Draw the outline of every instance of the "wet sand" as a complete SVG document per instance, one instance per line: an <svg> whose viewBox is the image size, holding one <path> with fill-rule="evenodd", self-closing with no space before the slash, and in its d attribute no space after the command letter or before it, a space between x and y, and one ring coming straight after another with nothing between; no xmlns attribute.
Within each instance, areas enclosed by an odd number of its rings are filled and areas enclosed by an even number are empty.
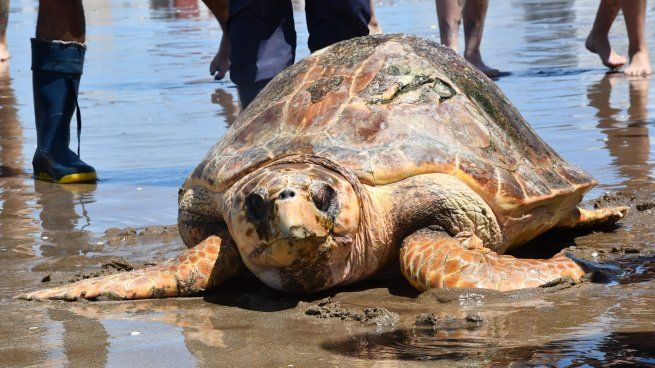
<svg viewBox="0 0 655 368"><path fill-rule="evenodd" d="M234 280L207 296L169 300L81 303L27 302L10 299L19 292L162 261L184 248L175 230L177 189L189 172L234 119L234 88L229 82L214 82L206 71L220 40L220 29L202 4L192 1L91 1L85 2L89 46L80 95L83 117L82 157L97 168L102 179L97 185L58 186L30 180L31 158L36 142L33 120L28 36L33 34L36 15L35 1L13 2L8 33L11 58L9 67L0 69L0 366L284 366L542 366L642 366L655 365L655 206L651 134L655 113L653 77L632 80L620 74L607 74L596 56L584 51L584 39L594 19L596 1L516 1L491 3L483 45L485 62L509 73L497 82L539 134L565 158L588 171L602 183L586 197L585 206L630 205L630 216L615 228L568 238L556 233L538 239L518 255L547 257L567 246L578 257L607 265L607 270L576 286L564 281L549 287L514 293L494 293L475 290L433 291L420 295L398 277L388 277L314 295L295 296L276 292L247 277ZM377 11L385 32L406 32L438 40L434 1L382 1ZM618 19L612 32L613 46L623 53L628 48L622 19ZM296 13L300 46L307 39L302 11ZM647 29L649 43L655 44L655 29ZM306 46L301 46L297 57L307 56ZM649 18L655 6L649 3Z"/></svg>

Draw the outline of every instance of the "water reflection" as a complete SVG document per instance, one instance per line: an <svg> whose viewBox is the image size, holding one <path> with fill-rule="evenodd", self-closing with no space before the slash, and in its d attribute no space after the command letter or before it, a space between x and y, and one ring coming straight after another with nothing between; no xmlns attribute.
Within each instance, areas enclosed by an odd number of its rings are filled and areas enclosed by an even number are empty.
<svg viewBox="0 0 655 368"><path fill-rule="evenodd" d="M440 361L458 362L453 366L568 366L574 363L578 366L613 366L623 361L626 365L639 366L645 362L652 364L655 352L655 331L651 322L652 312L652 298L644 290L650 286L644 285L638 295L646 295L617 300L614 295L629 290L621 286L612 289L588 284L586 288L574 288L541 297L523 300L512 297L495 300L487 298L474 305L422 303L423 311L430 311L434 316L429 326L424 325L398 329L393 331L358 333L346 338L338 339L327 337L321 348L344 356L369 360ZM481 318L473 320L466 316L478 312ZM630 330L621 330L621 324L630 326ZM644 319L634 318L642 314ZM627 282L645 281L634 279ZM630 321L627 325L622 321Z"/></svg>
<svg viewBox="0 0 655 368"><path fill-rule="evenodd" d="M51 320L61 322L63 330L60 336L63 341L63 352L67 360L68 366L77 367L106 367L109 344L108 335L102 325L97 319L77 315L67 311L58 309L47 309L48 316Z"/></svg>
<svg viewBox="0 0 655 368"><path fill-rule="evenodd" d="M518 3L524 8L524 14L523 18L527 23L536 25L541 24L553 24L572 25L575 20L574 0L555 0L546 2L535 0L519 1ZM573 29L575 27L569 27Z"/></svg>
<svg viewBox="0 0 655 368"><path fill-rule="evenodd" d="M13 89L11 87L11 80L8 63L0 63L0 163L0 177L4 178L7 177L20 176L25 174L22 169L24 162L22 155L23 135L23 131L17 116L16 100Z"/></svg>
<svg viewBox="0 0 655 368"><path fill-rule="evenodd" d="M346 355L362 359L379 360L412 360L423 361L446 360L464 362L468 365L481 365L493 367L522 366L630 366L641 367L655 364L655 332L615 332L607 334L584 336L550 342L542 345L534 345L507 347L498 346L489 340L473 337L450 337L440 330L414 328L397 330L391 332L363 334L342 342L325 344L324 348Z"/></svg>
<svg viewBox="0 0 655 368"><path fill-rule="evenodd" d="M36 203L41 209L39 216L41 221L43 245L41 247L41 252L44 256L57 258L73 254L85 253L90 250L90 234L83 229L92 223L85 207L95 201L93 194L97 187L97 184L72 184L62 185L38 181L34 181L34 186L36 197ZM80 214L75 210L78 205L80 209Z"/></svg>
<svg viewBox="0 0 655 368"><path fill-rule="evenodd" d="M630 190L642 189L649 181L649 173L653 166L650 162L650 145L648 123L648 109L649 79L645 78L633 79L628 79L621 73L608 73L598 82L589 86L587 90L589 105L597 109L596 116L598 120L597 128L606 135L605 146L613 158L613 163L617 168L623 180L623 185ZM623 95L621 88L625 87L626 81L629 85L629 106L627 110L627 117L622 115L623 110L613 106L611 96L613 90Z"/></svg>
<svg viewBox="0 0 655 368"><path fill-rule="evenodd" d="M212 103L217 104L222 108L218 114L225 122L227 127L231 126L234 122L239 114L240 110L238 103L233 94L222 88L217 88L211 96Z"/></svg>
<svg viewBox="0 0 655 368"><path fill-rule="evenodd" d="M615 332L607 334L585 337L578 339L568 339L549 343L543 346L528 346L501 350L494 358L490 366L495 367L520 366L565 366L588 367L645 367L655 365L655 332ZM578 347L586 341L590 344L583 350Z"/></svg>
<svg viewBox="0 0 655 368"><path fill-rule="evenodd" d="M530 0L528 1L519 1L515 5L523 9L523 18L525 22L525 31L524 35L525 45L520 51L523 55L519 55L519 59L534 66L550 66L558 68L562 66L577 66L577 53L579 49L577 33L575 4L573 0L561 0L545 2L538 0Z"/></svg>
<svg viewBox="0 0 655 368"><path fill-rule="evenodd" d="M200 12L198 4L199 0L150 0L150 8L158 14L152 18L173 19L198 19Z"/></svg>
<svg viewBox="0 0 655 368"><path fill-rule="evenodd" d="M112 364L112 356L122 353L110 347L109 341L111 336L117 345L124 344L130 337L129 333L133 331L155 339L155 333L170 335L167 340L177 340L176 336L181 337L184 342L184 346L177 345L171 348L176 350L167 353L175 353L177 360L190 359L189 353L201 362L212 363L214 355L220 355L221 351L227 347L224 340L224 332L216 326L214 321L217 317L212 309L207 307L193 308L193 312L186 312L183 305L167 303L162 303L158 301L144 301L137 303L125 303L93 304L71 304L69 310L58 312L68 314L70 320L85 323L90 327L102 331L100 335L105 337L100 345L95 348L95 353L105 357L109 356L109 364ZM72 337L78 334L76 325L69 322L69 329L65 324L64 341L68 335ZM131 344L148 344L148 341L139 342L135 341ZM182 365L187 366L192 365L192 361L186 361ZM133 346L132 348L141 350L145 346ZM100 349L103 345L107 346L110 350ZM123 362L129 362L130 358L122 358ZM133 356L130 363L134 364L136 361ZM77 358L74 353L72 357L67 353L69 358ZM128 333L117 333L126 329ZM165 340L157 344L168 344ZM98 340L99 334L95 334L95 340ZM163 346L158 346L160 353ZM157 313L151 313L156 309Z"/></svg>
<svg viewBox="0 0 655 368"><path fill-rule="evenodd" d="M322 347L327 350L352 357L371 359L417 360L450 360L482 363L494 356L502 349L529 344L538 346L553 338L563 338L557 332L582 326L591 331L594 327L594 317L613 307L611 299L588 307L582 314L579 305L562 302L562 294L529 299L524 301L512 297L494 302L490 299L483 301L477 306L464 307L455 302L455 308L451 309L427 303L423 306L434 315L435 319L432 326L373 333L355 334L347 339L324 343ZM479 310L481 314L481 321L469 321L467 316ZM559 309L555 312L551 307L556 304ZM602 324L596 328L602 329L606 326Z"/></svg>
<svg viewBox="0 0 655 368"><path fill-rule="evenodd" d="M480 364L484 362L484 356L489 354L495 345L491 340L483 339L474 336L466 337L464 331L451 331L427 329L403 329L380 333L372 333L354 336L350 339L336 343L330 343L323 345L325 349L361 359L382 360L417 360L421 361L438 360L451 360L460 361L465 360L470 363ZM457 336L448 336L452 334Z"/></svg>
<svg viewBox="0 0 655 368"><path fill-rule="evenodd" d="M655 256L644 256L633 259L622 259L614 262L623 272L620 276L616 278L618 283L625 284L652 281L655 277Z"/></svg>
<svg viewBox="0 0 655 368"><path fill-rule="evenodd" d="M34 254L26 243L32 239L31 234L37 231L38 227L30 216L33 210L30 204L34 199L25 189L27 185L26 181L32 181L22 169L26 164L22 154L23 144L23 131L18 116L17 103L11 83L8 63L0 63L0 239L2 244L9 247L13 252L30 256Z"/></svg>

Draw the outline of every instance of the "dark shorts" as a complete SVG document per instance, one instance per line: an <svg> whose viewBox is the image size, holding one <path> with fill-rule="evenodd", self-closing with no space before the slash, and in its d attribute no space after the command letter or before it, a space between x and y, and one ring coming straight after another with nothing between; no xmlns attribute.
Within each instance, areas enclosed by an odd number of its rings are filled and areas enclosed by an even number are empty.
<svg viewBox="0 0 655 368"><path fill-rule="evenodd" d="M272 79L277 74L295 62L296 35L291 0L230 0L230 13L227 25L230 43L231 80L236 84L251 84ZM371 16L370 0L305 0L305 9L309 38L308 43L309 49L313 52L337 42L355 37L368 35L368 26Z"/></svg>

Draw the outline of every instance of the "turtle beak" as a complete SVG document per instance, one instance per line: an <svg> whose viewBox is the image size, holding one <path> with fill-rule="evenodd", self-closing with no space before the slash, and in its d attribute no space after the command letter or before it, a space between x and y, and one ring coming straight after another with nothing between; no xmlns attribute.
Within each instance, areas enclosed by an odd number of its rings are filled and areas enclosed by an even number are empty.
<svg viewBox="0 0 655 368"><path fill-rule="evenodd" d="M326 237L329 233L329 227L322 215L313 204L309 196L299 193L291 188L286 188L277 195L273 205L273 217L271 220L271 228L273 231L273 239L280 239L299 240L314 237Z"/></svg>
<svg viewBox="0 0 655 368"><path fill-rule="evenodd" d="M247 218L256 226L262 246L256 254L263 252L279 266L290 266L294 264L302 264L309 260L313 259L330 234L333 222L327 214L320 210L312 199L310 191L304 191L291 187L286 187L267 198L266 194L262 192L254 192L247 196L245 200Z"/></svg>
<svg viewBox="0 0 655 368"><path fill-rule="evenodd" d="M300 191L294 188L287 187L279 191L269 199L267 193L263 191L254 191L245 198L245 207L248 220L256 226L261 239L271 243L278 240L300 240L313 237L322 238L328 236L332 221L322 211L317 208L309 193L304 194Z"/></svg>

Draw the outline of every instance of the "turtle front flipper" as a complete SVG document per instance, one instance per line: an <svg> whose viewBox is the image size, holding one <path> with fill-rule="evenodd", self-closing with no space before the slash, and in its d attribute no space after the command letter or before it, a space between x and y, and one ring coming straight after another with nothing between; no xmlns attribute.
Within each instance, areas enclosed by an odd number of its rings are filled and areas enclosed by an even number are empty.
<svg viewBox="0 0 655 368"><path fill-rule="evenodd" d="M213 288L239 273L244 267L237 248L232 239L227 236L222 239L217 236L210 236L196 246L185 251L177 257L169 260L160 265L113 275L82 280L68 285L28 293L17 296L17 298L32 300L43 300L47 299L72 301L80 299L95 300L119 300L173 297L194 295Z"/></svg>
<svg viewBox="0 0 655 368"><path fill-rule="evenodd" d="M434 288L482 288L503 291L539 286L567 275L577 282L585 272L577 263L564 255L559 254L547 260L527 259L518 259L512 256L500 255L483 246L480 240L474 235L467 233L453 237L443 231L425 229L415 232L405 239L400 250L401 271L414 287L422 291Z"/></svg>

